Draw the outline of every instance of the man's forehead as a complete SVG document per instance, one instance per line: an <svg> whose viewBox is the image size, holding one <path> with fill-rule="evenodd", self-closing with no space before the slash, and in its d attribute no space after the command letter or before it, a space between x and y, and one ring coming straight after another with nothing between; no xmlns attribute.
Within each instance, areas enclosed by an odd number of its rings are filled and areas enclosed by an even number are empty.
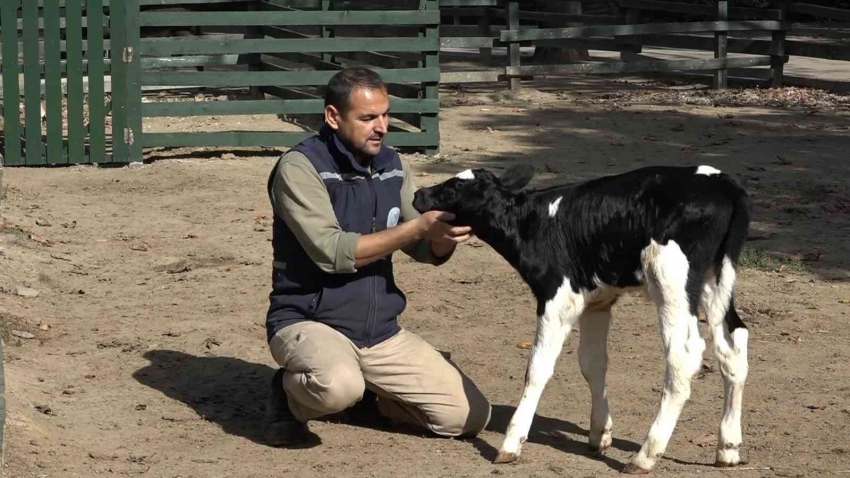
<svg viewBox="0 0 850 478"><path fill-rule="evenodd" d="M375 89L357 87L351 91L349 103L352 110L361 110L368 111L375 110L376 113L383 113L387 108L389 104L389 99L386 91Z"/></svg>

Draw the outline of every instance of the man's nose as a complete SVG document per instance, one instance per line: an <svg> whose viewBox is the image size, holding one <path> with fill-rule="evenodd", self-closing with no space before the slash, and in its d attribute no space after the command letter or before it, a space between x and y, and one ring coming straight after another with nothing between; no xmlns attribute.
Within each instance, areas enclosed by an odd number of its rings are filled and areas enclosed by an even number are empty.
<svg viewBox="0 0 850 478"><path fill-rule="evenodd" d="M374 129L376 133L386 134L388 130L388 116L380 116L377 121Z"/></svg>

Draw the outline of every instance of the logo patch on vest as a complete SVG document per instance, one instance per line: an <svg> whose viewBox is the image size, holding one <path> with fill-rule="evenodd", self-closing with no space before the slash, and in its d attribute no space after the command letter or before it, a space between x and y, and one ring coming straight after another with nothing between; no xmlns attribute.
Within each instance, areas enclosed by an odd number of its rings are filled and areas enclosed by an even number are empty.
<svg viewBox="0 0 850 478"><path fill-rule="evenodd" d="M389 212L387 220L387 228L395 227L398 223L400 218L400 209L397 207L393 207Z"/></svg>

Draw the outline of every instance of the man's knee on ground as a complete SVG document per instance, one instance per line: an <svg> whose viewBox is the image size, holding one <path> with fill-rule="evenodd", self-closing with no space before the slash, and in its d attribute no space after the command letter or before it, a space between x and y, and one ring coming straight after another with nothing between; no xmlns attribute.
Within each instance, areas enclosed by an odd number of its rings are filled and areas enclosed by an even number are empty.
<svg viewBox="0 0 850 478"><path fill-rule="evenodd" d="M294 392L289 396L294 398L299 404L314 410L327 414L337 413L350 407L362 399L365 389L365 382L359 374L345 368L341 368L330 373L326 373L321 376L309 374L300 378L294 373L289 387L284 387ZM302 389L297 393L294 389Z"/></svg>

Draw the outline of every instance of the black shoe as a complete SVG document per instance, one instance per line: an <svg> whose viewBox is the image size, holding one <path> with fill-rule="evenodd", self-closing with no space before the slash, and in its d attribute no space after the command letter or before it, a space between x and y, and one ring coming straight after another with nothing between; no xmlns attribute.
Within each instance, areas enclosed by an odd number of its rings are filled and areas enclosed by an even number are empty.
<svg viewBox="0 0 850 478"><path fill-rule="evenodd" d="M264 419L264 439L268 445L276 447L286 446L288 447L307 446L319 443L319 437L311 432L306 423L298 421L289 408L287 397L283 388L282 381L284 369L277 370L272 379L266 406L266 411Z"/></svg>
<svg viewBox="0 0 850 478"><path fill-rule="evenodd" d="M344 412L346 421L351 424L361 426L380 429L392 426L392 421L381 413L378 406L379 396L374 392L367 389L364 394L362 399Z"/></svg>

